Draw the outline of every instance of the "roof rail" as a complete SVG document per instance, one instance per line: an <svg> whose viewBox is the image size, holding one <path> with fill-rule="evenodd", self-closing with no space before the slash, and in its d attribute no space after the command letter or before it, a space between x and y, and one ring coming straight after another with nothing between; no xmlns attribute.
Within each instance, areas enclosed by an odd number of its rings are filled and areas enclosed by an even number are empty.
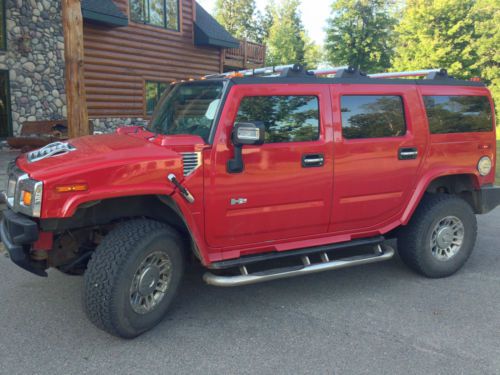
<svg viewBox="0 0 500 375"><path fill-rule="evenodd" d="M415 77L426 77L430 79L436 79L437 76L447 76L446 69L428 69L426 70L407 71L397 72L378 73L372 74L368 74L368 77L373 78L394 78Z"/></svg>
<svg viewBox="0 0 500 375"><path fill-rule="evenodd" d="M350 66L343 66L312 70L308 70L299 64L288 64L290 65L271 66L260 68L235 71L224 73L207 75L203 77L204 79L221 78L246 77L263 76L278 77L296 77L300 75L316 76L335 75L337 78L342 77L347 77L354 78L358 77L383 78L425 77L430 80L445 79L453 78L447 74L446 69L432 69L409 71L366 74Z"/></svg>
<svg viewBox="0 0 500 375"><path fill-rule="evenodd" d="M278 74L282 72L287 69L294 68L294 63L289 65L271 66L267 67L252 69L243 70L237 71L225 72L227 73L213 74L204 76L205 79L216 78L227 78L236 76L239 77L245 77L267 75Z"/></svg>
<svg viewBox="0 0 500 375"><path fill-rule="evenodd" d="M313 74L317 76L322 75L333 75L337 73L337 72L341 70L345 70L349 69L349 66L341 66L337 67L334 67L322 69L310 70Z"/></svg>
<svg viewBox="0 0 500 375"><path fill-rule="evenodd" d="M289 76L295 73L295 75L299 74L312 76L329 75L336 74L338 71L348 69L348 66L342 66L323 69L309 70L304 69L300 64L290 64L288 65L272 66L260 68L235 71L217 74L213 74L204 76L204 79L219 78L241 77L264 76L272 75Z"/></svg>

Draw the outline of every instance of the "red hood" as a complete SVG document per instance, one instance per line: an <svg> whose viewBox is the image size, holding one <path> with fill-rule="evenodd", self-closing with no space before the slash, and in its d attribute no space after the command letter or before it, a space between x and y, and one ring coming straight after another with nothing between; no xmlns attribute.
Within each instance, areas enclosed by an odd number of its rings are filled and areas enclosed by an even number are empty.
<svg viewBox="0 0 500 375"><path fill-rule="evenodd" d="M88 136L69 140L68 143L75 148L63 154L48 156L37 161L28 162L27 155L20 156L17 162L18 166L36 180L43 181L44 187L42 209L42 217L64 217L71 216L78 205L83 202L130 195L170 195L173 191L173 186L167 179L168 174L173 173L182 181L183 175L183 163L180 152L199 152L204 147L203 140L196 136L158 136L146 131L132 129L111 134L94 136ZM84 183L88 186L88 190L78 193L56 193L56 186Z"/></svg>
<svg viewBox="0 0 500 375"><path fill-rule="evenodd" d="M88 136L69 140L69 144L76 149L61 155L50 156L38 161L29 162L24 154L18 160L18 166L29 174L34 179L41 180L67 174L73 174L77 171L82 172L94 169L100 169L105 166L110 167L114 166L129 165L137 163L146 163L152 161L159 162L168 160L180 167L181 161L181 156L178 152L186 152L198 150L200 145L200 138L189 136L161 136L155 137L153 133L142 131L136 133L128 131L119 131L112 134Z"/></svg>

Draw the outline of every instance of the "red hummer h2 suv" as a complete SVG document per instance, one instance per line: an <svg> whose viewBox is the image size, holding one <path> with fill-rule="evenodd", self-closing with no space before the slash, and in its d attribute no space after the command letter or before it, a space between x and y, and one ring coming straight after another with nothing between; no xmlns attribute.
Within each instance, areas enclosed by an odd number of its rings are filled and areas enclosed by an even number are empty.
<svg viewBox="0 0 500 375"><path fill-rule="evenodd" d="M476 214L484 214L500 204L500 188L494 186L496 155L494 108L491 95L482 83L456 80L441 71L367 75L353 69L336 69L335 77L323 77L297 66L212 76L199 80L172 84L159 103L148 127L121 127L113 134L89 136L52 144L22 155L9 168L9 179L5 198L8 204L0 228L2 240L14 264L43 277L50 266L71 274L84 274L83 302L88 318L99 327L120 337L134 337L156 325L166 312L180 284L187 260L199 261L207 270L204 279L210 285L235 286L386 260L394 256L394 250L385 240L397 238L399 256L412 269L430 278L447 277L461 268L473 250L477 234ZM427 74L421 78L397 78Z"/></svg>

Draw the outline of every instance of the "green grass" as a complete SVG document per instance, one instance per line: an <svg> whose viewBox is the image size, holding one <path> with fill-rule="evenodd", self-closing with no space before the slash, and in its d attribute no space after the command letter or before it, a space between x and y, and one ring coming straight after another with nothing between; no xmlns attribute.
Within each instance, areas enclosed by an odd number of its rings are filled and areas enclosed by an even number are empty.
<svg viewBox="0 0 500 375"><path fill-rule="evenodd" d="M498 161L500 157L500 140L498 141L497 142L497 157L496 174L496 185L500 185L500 163L498 163Z"/></svg>

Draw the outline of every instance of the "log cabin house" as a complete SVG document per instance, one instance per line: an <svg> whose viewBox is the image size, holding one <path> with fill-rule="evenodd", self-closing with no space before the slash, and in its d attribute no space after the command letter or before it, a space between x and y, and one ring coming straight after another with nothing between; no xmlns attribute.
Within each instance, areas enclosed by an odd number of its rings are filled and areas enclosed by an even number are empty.
<svg viewBox="0 0 500 375"><path fill-rule="evenodd" d="M194 0L81 0L83 20L84 58L84 80L86 91L88 114L95 130L104 132L113 130L118 124L142 124L147 121L162 92L173 81L228 70L258 67L264 64L265 46L235 39L206 11ZM22 124L28 122L66 119L67 115L64 74L64 43L60 0L0 0L0 138L19 133Z"/></svg>

